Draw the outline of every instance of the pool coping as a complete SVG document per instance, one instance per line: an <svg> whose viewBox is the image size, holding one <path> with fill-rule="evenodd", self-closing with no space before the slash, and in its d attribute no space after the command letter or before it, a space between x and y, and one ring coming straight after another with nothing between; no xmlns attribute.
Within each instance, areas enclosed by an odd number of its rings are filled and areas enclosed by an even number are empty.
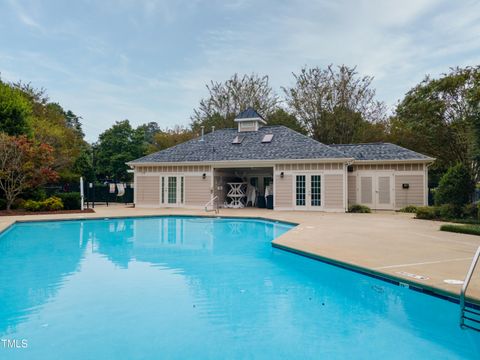
<svg viewBox="0 0 480 360"><path fill-rule="evenodd" d="M294 247L278 243L278 237L271 242L272 247L306 257L364 275L371 277L399 286L406 287L412 290L458 304L459 302L459 295L453 292L394 275L385 273L371 268L336 259L328 256L321 255ZM252 216L196 214L174 214L122 215L107 216L97 213L92 213L87 217L60 218L22 219L16 219L0 231L0 236L17 224L41 222L74 221L104 220L115 219L156 218L176 217L193 218L203 217L204 218L220 218L260 220L291 225L295 227L302 224L291 221L281 220L275 218L262 216ZM466 304L470 307L480 310L480 300L466 295Z"/></svg>

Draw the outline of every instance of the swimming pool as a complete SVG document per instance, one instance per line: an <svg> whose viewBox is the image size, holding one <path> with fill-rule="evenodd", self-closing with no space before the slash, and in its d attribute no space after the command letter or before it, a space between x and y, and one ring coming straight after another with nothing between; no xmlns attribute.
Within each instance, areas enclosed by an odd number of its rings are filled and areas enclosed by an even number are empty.
<svg viewBox="0 0 480 360"><path fill-rule="evenodd" d="M0 344L0 359L91 359L234 358L365 358L399 359L412 358L480 358L480 334L460 329L458 325L458 305L438 298L419 293L376 279L274 248L269 242L291 229L292 225L252 219L176 217L141 218L46 222L16 224L0 235L0 339L10 341L17 340L18 349Z"/></svg>

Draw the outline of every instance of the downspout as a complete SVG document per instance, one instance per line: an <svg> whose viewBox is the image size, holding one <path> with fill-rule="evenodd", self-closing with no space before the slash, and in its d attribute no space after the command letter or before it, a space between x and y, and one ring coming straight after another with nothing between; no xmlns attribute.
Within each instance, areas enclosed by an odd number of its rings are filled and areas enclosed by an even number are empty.
<svg viewBox="0 0 480 360"><path fill-rule="evenodd" d="M425 163L425 176L424 174L425 182L424 186L425 188L424 205L427 206L428 206L429 195L428 180L428 169L432 164L433 166L433 162L429 163Z"/></svg>

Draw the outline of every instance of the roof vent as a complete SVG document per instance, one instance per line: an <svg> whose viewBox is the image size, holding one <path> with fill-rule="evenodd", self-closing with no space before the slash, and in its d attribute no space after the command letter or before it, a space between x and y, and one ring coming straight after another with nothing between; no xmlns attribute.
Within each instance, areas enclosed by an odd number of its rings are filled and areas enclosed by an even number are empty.
<svg viewBox="0 0 480 360"><path fill-rule="evenodd" d="M271 142L273 138L273 134L268 134L264 135L264 136L262 140L262 143L269 143Z"/></svg>
<svg viewBox="0 0 480 360"><path fill-rule="evenodd" d="M245 135L237 135L232 142L232 144L241 144L245 137Z"/></svg>

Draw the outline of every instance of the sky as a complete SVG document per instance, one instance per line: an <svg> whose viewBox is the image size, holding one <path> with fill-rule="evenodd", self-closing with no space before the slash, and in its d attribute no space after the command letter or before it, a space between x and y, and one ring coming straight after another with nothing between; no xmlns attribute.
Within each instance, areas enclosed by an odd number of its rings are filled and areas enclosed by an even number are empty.
<svg viewBox="0 0 480 360"><path fill-rule="evenodd" d="M359 74L373 76L378 100L384 101L392 110L405 93L428 74L435 77L448 71L450 67L480 64L480 1L420 0L295 0L289 1L229 0L100 0L0 0L0 76L2 80L30 82L33 87L46 89L51 101L58 103L81 117L87 141L93 141L116 121L129 119L134 126L155 120L163 128L189 124L193 110L207 93L205 85L212 81L225 81L234 73L268 75L273 89L282 96L281 87L294 85L292 73L298 73L303 66L325 67L329 64L356 66Z"/></svg>

